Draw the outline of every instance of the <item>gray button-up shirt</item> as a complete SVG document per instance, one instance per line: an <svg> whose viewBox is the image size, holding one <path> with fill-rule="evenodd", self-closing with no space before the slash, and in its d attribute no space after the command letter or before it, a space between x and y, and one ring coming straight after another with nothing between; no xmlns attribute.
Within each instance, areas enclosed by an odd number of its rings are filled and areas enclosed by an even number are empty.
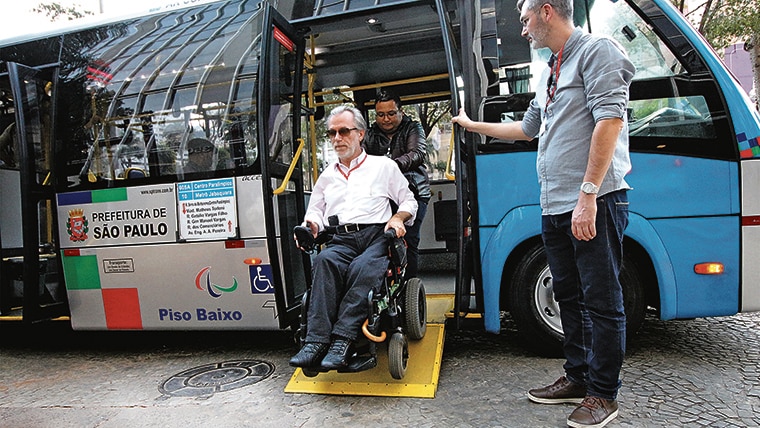
<svg viewBox="0 0 760 428"><path fill-rule="evenodd" d="M574 210L588 162L591 138L596 122L603 119L622 118L625 124L619 136L611 164L601 185L599 195L622 189L631 189L623 178L631 169L628 142L627 105L629 93L629 85L635 72L635 68L621 47L613 40L588 34L576 27L561 52L561 58L555 58L555 76L559 67L559 76L553 98L547 104L548 91L538 90L523 119L522 130L527 136L539 136L537 171L541 188L540 199L543 215L561 214ZM545 70L542 81L546 83L552 70Z"/></svg>

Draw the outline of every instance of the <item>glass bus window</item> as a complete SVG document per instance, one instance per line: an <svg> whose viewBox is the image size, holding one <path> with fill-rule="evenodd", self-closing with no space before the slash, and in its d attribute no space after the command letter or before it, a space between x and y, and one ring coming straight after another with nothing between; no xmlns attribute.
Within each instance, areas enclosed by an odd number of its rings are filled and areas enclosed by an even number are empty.
<svg viewBox="0 0 760 428"><path fill-rule="evenodd" d="M178 49L173 53L173 57L169 59L166 63L161 65L161 68L156 70L157 74L154 79L150 84L150 87L157 88L165 88L170 86L182 69L184 64L194 53L203 42L199 40L190 43Z"/></svg>
<svg viewBox="0 0 760 428"><path fill-rule="evenodd" d="M673 53L654 32L630 7L626 2L605 0L595 1L589 13L591 33L609 37L617 41L625 50L636 68L635 80L674 76L685 73L685 69ZM548 49L531 50L532 63L528 64L517 64L499 69L501 85L500 94L524 93L538 90L546 84L540 80L542 73L546 68L550 53ZM583 23L584 31L588 31L588 23Z"/></svg>
<svg viewBox="0 0 760 428"><path fill-rule="evenodd" d="M684 69L670 50L651 29L625 2L598 1L593 4L590 14L591 29L594 34L606 35L616 40L623 46L637 70L634 79L670 76L682 73Z"/></svg>
<svg viewBox="0 0 760 428"><path fill-rule="evenodd" d="M225 127L224 134L229 145L234 165L240 167L253 166L258 156L256 142L256 100L257 94L256 89L257 78L246 78L237 82L236 99L231 105Z"/></svg>
<svg viewBox="0 0 760 428"><path fill-rule="evenodd" d="M158 93L152 93L145 95L140 110L143 111L159 111L163 110L166 97L166 92L160 92Z"/></svg>
<svg viewBox="0 0 760 428"><path fill-rule="evenodd" d="M344 0L326 0L318 11L318 15L326 15L335 14L344 11Z"/></svg>
<svg viewBox="0 0 760 428"><path fill-rule="evenodd" d="M716 139L716 134L706 100L700 95L692 96L629 101L629 135L640 137L671 137L697 139Z"/></svg>

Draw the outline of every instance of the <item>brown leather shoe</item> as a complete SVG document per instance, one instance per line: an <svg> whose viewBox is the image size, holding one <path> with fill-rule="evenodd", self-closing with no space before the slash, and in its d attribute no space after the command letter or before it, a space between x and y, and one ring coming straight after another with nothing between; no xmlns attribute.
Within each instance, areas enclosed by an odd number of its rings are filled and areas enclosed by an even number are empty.
<svg viewBox="0 0 760 428"><path fill-rule="evenodd" d="M550 404L571 403L580 404L586 396L586 387L582 385L576 384L570 381L565 376L561 376L554 384L542 388L532 389L528 391L528 397L531 401L542 404Z"/></svg>
<svg viewBox="0 0 760 428"><path fill-rule="evenodd" d="M587 396L583 401L570 415L567 420L568 426L576 428L590 427L593 428L600 428L605 426L618 415L618 405L616 400L607 400L599 397Z"/></svg>

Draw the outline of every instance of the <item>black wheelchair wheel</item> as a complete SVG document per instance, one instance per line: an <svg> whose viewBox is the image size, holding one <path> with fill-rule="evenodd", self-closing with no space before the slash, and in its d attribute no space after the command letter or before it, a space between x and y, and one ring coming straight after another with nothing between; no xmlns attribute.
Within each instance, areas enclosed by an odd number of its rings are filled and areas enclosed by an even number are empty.
<svg viewBox="0 0 760 428"><path fill-rule="evenodd" d="M404 299L404 311L405 331L410 339L414 340L418 340L423 338L426 332L426 294L423 284L419 278L410 278L406 283L406 287Z"/></svg>
<svg viewBox="0 0 760 428"><path fill-rule="evenodd" d="M408 360L409 356L408 351L408 343L406 337L403 333L397 332L392 335L388 345L388 351L389 369L391 376L395 379L402 379L406 373Z"/></svg>

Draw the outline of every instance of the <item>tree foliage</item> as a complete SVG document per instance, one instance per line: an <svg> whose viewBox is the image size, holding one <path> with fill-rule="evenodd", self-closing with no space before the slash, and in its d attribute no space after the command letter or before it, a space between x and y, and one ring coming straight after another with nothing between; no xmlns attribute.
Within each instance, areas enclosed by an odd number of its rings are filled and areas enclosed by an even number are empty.
<svg viewBox="0 0 760 428"><path fill-rule="evenodd" d="M68 20L78 19L90 15L94 15L94 13L86 10L80 12L79 10L82 6L77 4L69 7L64 6L57 2L52 2L48 3L40 3L31 10L34 12L44 14L49 18L51 22L56 21L64 17Z"/></svg>

